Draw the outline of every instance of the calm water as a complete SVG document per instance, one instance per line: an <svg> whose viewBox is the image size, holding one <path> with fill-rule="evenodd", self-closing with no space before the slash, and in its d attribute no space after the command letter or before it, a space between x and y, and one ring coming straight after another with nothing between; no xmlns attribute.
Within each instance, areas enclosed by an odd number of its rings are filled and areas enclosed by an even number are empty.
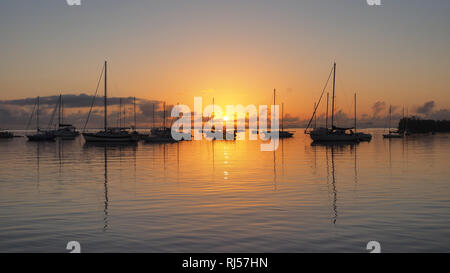
<svg viewBox="0 0 450 273"><path fill-rule="evenodd" d="M31 143L22 138L0 141L0 252L64 252L68 240L80 241L83 252L364 252L368 240L380 241L383 252L450 252L450 135L442 134L410 137L406 140L398 139L384 140L381 136L382 131L372 130L375 135L371 143L342 146L312 146L310 139L298 130L294 138L283 141L276 152L259 152L259 142L249 141L195 141L161 145L140 143L136 146L86 146L81 138L71 141L48 143Z"/></svg>

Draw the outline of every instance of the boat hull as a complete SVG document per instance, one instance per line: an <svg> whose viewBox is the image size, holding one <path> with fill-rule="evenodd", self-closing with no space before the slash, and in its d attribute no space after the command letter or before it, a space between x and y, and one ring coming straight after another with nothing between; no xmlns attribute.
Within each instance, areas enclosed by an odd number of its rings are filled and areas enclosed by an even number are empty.
<svg viewBox="0 0 450 273"><path fill-rule="evenodd" d="M396 135L392 134L384 134L383 137L386 138L390 138L388 139L393 138L403 138L403 135L395 134Z"/></svg>
<svg viewBox="0 0 450 273"><path fill-rule="evenodd" d="M86 142L110 142L114 143L123 142L137 142L139 139L138 135L132 134L123 135L119 135L109 134L111 135L105 134L85 133L83 133L83 136Z"/></svg>
<svg viewBox="0 0 450 273"><path fill-rule="evenodd" d="M65 140L72 140L76 138L80 134L77 132L67 132L55 131L54 134L56 137Z"/></svg>
<svg viewBox="0 0 450 273"><path fill-rule="evenodd" d="M322 135L310 134L311 139L316 142L359 142L359 138L355 135L338 135L332 134Z"/></svg>
<svg viewBox="0 0 450 273"><path fill-rule="evenodd" d="M0 139L2 139L13 138L14 136L12 133L8 132L0 132Z"/></svg>
<svg viewBox="0 0 450 273"><path fill-rule="evenodd" d="M28 135L27 137L29 141L54 141L56 137L56 136L49 134L38 134L34 135Z"/></svg>
<svg viewBox="0 0 450 273"><path fill-rule="evenodd" d="M370 134L362 133L358 133L356 134L360 142L361 141L367 141L367 142L371 141L372 137L372 135Z"/></svg>

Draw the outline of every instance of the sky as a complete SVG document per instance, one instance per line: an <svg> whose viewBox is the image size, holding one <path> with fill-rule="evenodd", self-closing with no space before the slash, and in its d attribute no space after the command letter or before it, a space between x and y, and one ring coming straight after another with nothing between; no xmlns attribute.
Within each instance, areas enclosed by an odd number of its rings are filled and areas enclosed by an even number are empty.
<svg viewBox="0 0 450 273"><path fill-rule="evenodd" d="M336 97L336 110L351 116L353 109L353 93L358 93L358 114L362 117L384 116L391 103L399 115L404 106L417 114L448 114L450 107L449 77L450 63L450 0L421 1L417 0L381 0L382 6L370 6L363 0L165 0L158 1L130 0L81 0L81 6L68 6L65 0L2 0L0 5L0 107L3 113L14 114L8 101L41 96L94 94L104 60L108 60L109 93L113 97L135 96L143 100L186 104L193 108L194 96L202 96L205 101L215 100L216 104L224 106L228 104L269 104L272 100L272 89L277 88L277 103L285 103L285 112L296 120L305 120L310 117L314 103L320 95L333 63L337 62ZM323 102L318 112L326 112Z"/></svg>

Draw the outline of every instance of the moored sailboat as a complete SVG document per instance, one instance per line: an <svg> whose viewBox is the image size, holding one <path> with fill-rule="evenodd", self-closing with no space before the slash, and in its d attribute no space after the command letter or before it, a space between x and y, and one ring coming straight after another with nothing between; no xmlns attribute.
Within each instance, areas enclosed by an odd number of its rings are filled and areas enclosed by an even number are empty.
<svg viewBox="0 0 450 273"><path fill-rule="evenodd" d="M320 98L318 103L317 103L312 116L305 131L305 133L310 135L311 139L316 142L359 142L360 140L358 136L352 131L355 128L348 128L338 127L334 125L334 119L335 97L335 89L336 67L336 63L334 63L333 68L333 86L332 105L331 128L328 128L328 124L326 127L315 128L309 132L308 130L315 115L321 99L324 93L325 89L323 90ZM328 98L327 100L327 113L328 111ZM328 113L327 116L328 119Z"/></svg>
<svg viewBox="0 0 450 273"><path fill-rule="evenodd" d="M143 136L142 139L147 143L171 143L178 142L172 136L171 132L171 128L167 127L166 126L166 105L164 101L163 106L163 126L161 127L153 127L151 130L151 134L149 135ZM154 105L153 107L153 124L154 122Z"/></svg>
<svg viewBox="0 0 450 273"><path fill-rule="evenodd" d="M357 130L357 124L356 119L357 121L356 107L356 92L354 95L354 127L355 133L360 141L365 141L370 142L372 138L372 135L368 133L360 132L355 131Z"/></svg>
<svg viewBox="0 0 450 273"><path fill-rule="evenodd" d="M14 134L6 130L4 130L0 129L0 139L2 139L13 138L14 136Z"/></svg>
<svg viewBox="0 0 450 273"><path fill-rule="evenodd" d="M404 137L404 133L397 130L397 131L392 130L391 127L392 111L392 107L390 104L389 111L389 130L387 134L383 134L384 139L385 138L390 138L388 139L395 138L402 138Z"/></svg>
<svg viewBox="0 0 450 273"><path fill-rule="evenodd" d="M108 118L107 105L108 107L107 98L107 63L105 60L104 67L104 130L94 133L88 133L84 132L83 136L86 142L135 142L139 141L139 136L136 134L128 132L125 128L118 128L108 127Z"/></svg>
<svg viewBox="0 0 450 273"><path fill-rule="evenodd" d="M69 124L65 124L63 120L64 120L63 99L61 94L59 98L58 109L58 122L57 129L51 131L56 137L65 140L71 140L76 139L74 138L80 135L80 134L73 125Z"/></svg>
<svg viewBox="0 0 450 273"><path fill-rule="evenodd" d="M278 138L289 138L293 137L294 133L293 131L288 131L284 130L284 103L282 103L281 124L281 129L276 131L268 130L265 132L264 133L265 135L270 136L273 134L276 135L274 134L278 133ZM276 105L276 89L274 89L274 93L273 98L274 98L273 105ZM256 133L259 133L257 130Z"/></svg>
<svg viewBox="0 0 450 273"><path fill-rule="evenodd" d="M28 140L31 141L51 141L55 140L56 136L50 131L42 131L40 128L39 120L40 108L40 101L38 96L37 98L36 107L36 134L27 135ZM33 116L34 112L34 111L31 113L30 122Z"/></svg>
<svg viewBox="0 0 450 273"><path fill-rule="evenodd" d="M214 120L215 116L214 105L215 107L214 99L214 97L212 103L213 108L211 120L213 121L213 123L211 127L211 130L204 130L205 135L208 140L236 140L237 135L237 131L235 127L234 125L232 129L228 130L226 127L222 126L222 128L218 130L215 127ZM235 122L236 124L236 119Z"/></svg>

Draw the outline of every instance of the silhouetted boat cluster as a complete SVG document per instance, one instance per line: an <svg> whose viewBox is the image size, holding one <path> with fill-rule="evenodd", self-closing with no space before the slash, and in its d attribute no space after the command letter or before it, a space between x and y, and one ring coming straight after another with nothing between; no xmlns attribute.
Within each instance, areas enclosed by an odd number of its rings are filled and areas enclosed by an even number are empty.
<svg viewBox="0 0 450 273"><path fill-rule="evenodd" d="M356 114L356 93L354 97L354 127L339 127L335 125L335 97L336 63L334 63L326 84L317 103L314 104L314 110L311 118L305 130L305 134L309 134L314 143L331 143L335 142L340 143L352 143L364 141L371 141L372 134L357 131ZM171 128L166 126L166 119L165 115L166 111L164 102L164 111L163 126L152 128L149 134L139 133L136 128L136 98L134 98L134 126L130 127L108 127L107 62L105 61L101 76L104 76L104 126L103 130L94 133L85 131L93 105L93 100L82 134L87 143L137 143L140 139L147 143L172 143L177 142L172 135ZM58 111L58 122L54 128L49 128L53 120L53 115L48 129L42 129L40 126L40 101L38 96L27 126L28 127L34 115L36 116L36 133L26 135L29 141L53 141L57 138L64 140L72 140L81 134L72 124L64 123L64 115L63 96L60 95L59 100L55 107L55 112ZM389 109L389 132L383 135L384 138L402 138L410 133L423 132L450 131L450 122L440 121L424 121L416 119L412 119L412 129L408 127L409 118L404 117L399 123L399 130L392 130L391 126L392 106ZM328 126L329 93L327 93L326 106L325 127L317 127L316 120L317 111L331 76L333 74L333 79L331 107L331 127ZM236 140L237 130L216 130L214 122L210 131L204 131L206 138L214 140ZM284 103L282 103L281 123L281 127L278 131L264 130L254 130L253 133L260 134L262 133L270 137L277 134L279 138L290 138L294 136L294 132L284 130ZM13 133L5 130L0 130L0 139L11 138L15 137ZM276 106L276 91L274 88L273 102ZM210 119L213 121L215 116L214 109ZM155 110L153 105L153 124ZM314 127L311 126L314 119Z"/></svg>

